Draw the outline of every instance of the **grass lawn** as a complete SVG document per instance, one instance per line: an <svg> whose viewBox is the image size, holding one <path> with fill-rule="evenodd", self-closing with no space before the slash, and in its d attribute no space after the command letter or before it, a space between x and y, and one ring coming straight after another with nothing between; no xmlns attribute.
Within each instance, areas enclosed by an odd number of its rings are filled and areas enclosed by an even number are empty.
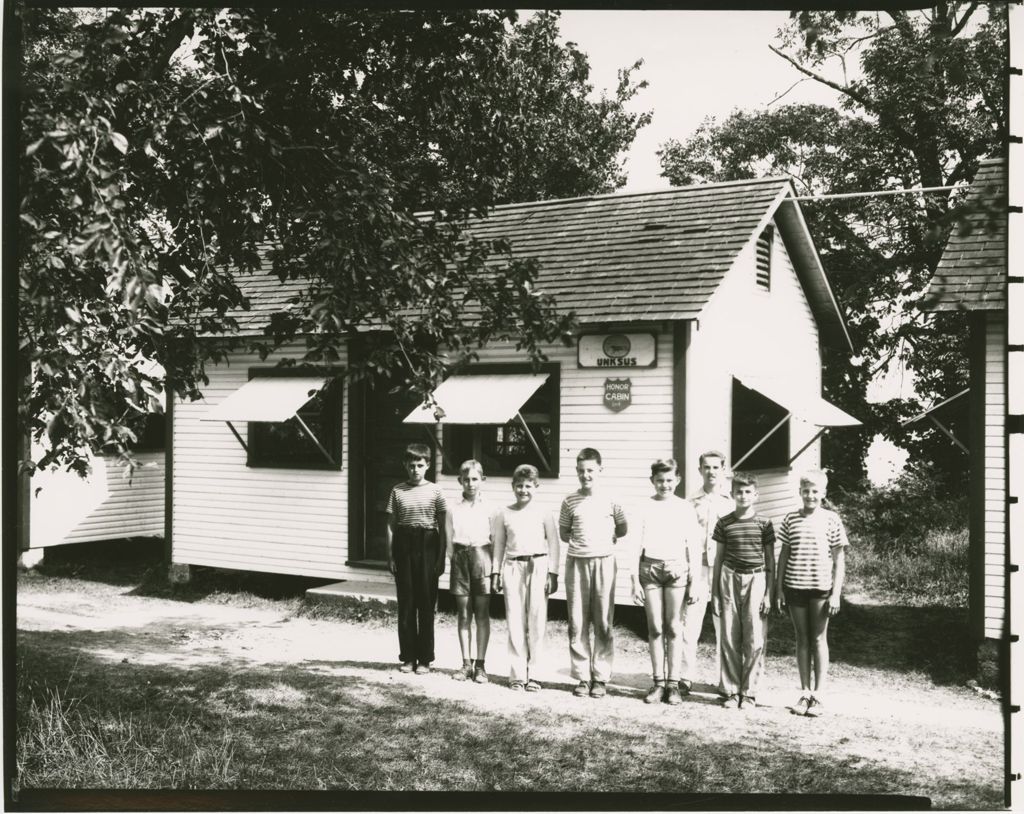
<svg viewBox="0 0 1024 814"><path fill-rule="evenodd" d="M918 795L949 809L1002 806L1002 731L999 705L962 687L971 668L962 608L848 604L831 629L835 704L830 717L814 720L789 715L796 672L789 621L772 622L763 707L748 713L723 711L706 684L677 709L639 701L649 682L649 666L639 613L619 613L615 674L609 698L599 701L571 697L564 613L553 602L542 694L514 695L503 684L504 621L495 618L489 664L496 681L486 686L460 684L449 677L457 661L453 616L445 610L438 616L438 670L423 678L396 673L394 619L386 609L310 607L301 598L303 583L210 572L187 587L165 585L144 556L113 571L83 557L50 561L40 574L20 574L17 662L17 782L20 789L58 788L537 792L626 793L617 807L645 807L635 793ZM702 644L700 658L708 674L714 654Z"/></svg>

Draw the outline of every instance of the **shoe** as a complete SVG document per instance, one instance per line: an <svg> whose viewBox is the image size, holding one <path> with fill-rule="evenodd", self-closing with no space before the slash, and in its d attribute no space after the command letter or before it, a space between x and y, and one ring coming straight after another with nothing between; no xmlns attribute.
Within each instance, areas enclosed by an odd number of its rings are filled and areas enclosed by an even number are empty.
<svg viewBox="0 0 1024 814"><path fill-rule="evenodd" d="M475 683L481 684L485 684L489 683L489 678L485 670L482 666L477 666L474 674L472 677Z"/></svg>
<svg viewBox="0 0 1024 814"><path fill-rule="evenodd" d="M796 715L806 715L807 713L810 701L807 696L801 696L797 703L791 708L791 712Z"/></svg>
<svg viewBox="0 0 1024 814"><path fill-rule="evenodd" d="M603 698L607 692L605 682L595 681L591 685L589 693L592 698Z"/></svg>
<svg viewBox="0 0 1024 814"><path fill-rule="evenodd" d="M529 679L525 686L525 692L539 692L542 688L540 683L533 679Z"/></svg>
<svg viewBox="0 0 1024 814"><path fill-rule="evenodd" d="M510 684L510 690L517 692L521 692L525 690L525 684L521 681L512 681Z"/></svg>
<svg viewBox="0 0 1024 814"><path fill-rule="evenodd" d="M805 715L808 717L818 717L822 715L824 711L822 702L817 698L812 696L809 701Z"/></svg>
<svg viewBox="0 0 1024 814"><path fill-rule="evenodd" d="M459 681L473 680L474 676L473 668L471 664L464 664L462 668L461 668L453 674L453 679Z"/></svg>
<svg viewBox="0 0 1024 814"><path fill-rule="evenodd" d="M692 690L692 682L685 679L681 679L678 683L678 690L681 696L686 696L690 694Z"/></svg>
<svg viewBox="0 0 1024 814"><path fill-rule="evenodd" d="M756 708L757 704L755 698L747 696L741 698L740 704L740 708L745 709L751 709Z"/></svg>
<svg viewBox="0 0 1024 814"><path fill-rule="evenodd" d="M430 673L430 667L426 664L417 664L414 670L415 674L420 675L424 675Z"/></svg>
<svg viewBox="0 0 1024 814"><path fill-rule="evenodd" d="M666 689L664 695L664 703L671 705L676 705L681 704L682 700L681 694L676 684L672 682Z"/></svg>
<svg viewBox="0 0 1024 814"><path fill-rule="evenodd" d="M664 684L655 684L647 693L644 697L644 703L649 704L657 703L661 701L665 692L665 688Z"/></svg>
<svg viewBox="0 0 1024 814"><path fill-rule="evenodd" d="M578 684L573 691L574 696L579 697L586 697L589 693L589 686L587 682L581 680Z"/></svg>
<svg viewBox="0 0 1024 814"><path fill-rule="evenodd" d="M414 666L412 662L403 662L399 668L399 671L403 673L412 673L414 670Z"/></svg>
<svg viewBox="0 0 1024 814"><path fill-rule="evenodd" d="M737 709L739 705L739 698L734 695L729 695L722 703L722 707L729 709Z"/></svg>

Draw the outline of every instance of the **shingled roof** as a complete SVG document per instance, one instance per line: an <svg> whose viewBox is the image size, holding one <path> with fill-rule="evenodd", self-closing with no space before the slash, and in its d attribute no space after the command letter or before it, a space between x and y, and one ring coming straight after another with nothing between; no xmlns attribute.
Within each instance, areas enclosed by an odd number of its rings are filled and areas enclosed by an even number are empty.
<svg viewBox="0 0 1024 814"><path fill-rule="evenodd" d="M541 261L537 288L554 295L561 309L576 311L582 323L634 322L696 319L741 251L772 218L776 220L824 333L848 347L849 341L841 313L833 297L787 178L770 178L669 189L650 193L615 194L497 206L484 218L473 222L468 229L479 239L504 238L511 243L513 256ZM251 311L235 315L244 333L261 331L269 315L301 290L301 282L279 283L275 276L257 273L240 281L253 306Z"/></svg>
<svg viewBox="0 0 1024 814"><path fill-rule="evenodd" d="M994 158L981 161L964 204L973 209L966 217L970 229L954 228L932 279L924 295L923 304L927 310L1001 310L1006 308L1007 233L1008 221L1006 213L1007 191L1007 173L1005 159Z"/></svg>

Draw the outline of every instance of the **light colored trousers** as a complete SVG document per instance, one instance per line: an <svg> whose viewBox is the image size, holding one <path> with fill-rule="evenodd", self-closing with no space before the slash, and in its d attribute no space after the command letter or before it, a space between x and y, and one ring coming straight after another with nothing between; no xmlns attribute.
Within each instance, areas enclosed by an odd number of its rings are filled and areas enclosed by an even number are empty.
<svg viewBox="0 0 1024 814"><path fill-rule="evenodd" d="M764 668L763 653L766 641L768 617L760 615L760 605L765 593L767 575L763 572L748 574L735 572L723 564L721 571L720 585L722 605L722 660L721 681L723 694L755 698Z"/></svg>
<svg viewBox="0 0 1024 814"><path fill-rule="evenodd" d="M581 557L567 556L565 580L569 620L569 641L571 661L571 674L574 680L608 682L611 676L614 649L613 632L614 600L617 565L614 554L600 557Z"/></svg>
<svg viewBox="0 0 1024 814"><path fill-rule="evenodd" d="M681 678L691 683L695 682L697 675L697 649L706 613L709 613L713 568L705 564L701 566L702 587L708 600L691 605L684 603L681 612ZM720 679L721 669L721 619L712 613L715 636L715 650L716 654L714 672L716 681ZM696 572L694 582L698 579Z"/></svg>
<svg viewBox="0 0 1024 814"><path fill-rule="evenodd" d="M548 559L546 555L527 560L505 560L502 572L508 633L509 677L511 681L529 681L531 668L535 667L542 651L547 618L547 597L545 593L548 569Z"/></svg>

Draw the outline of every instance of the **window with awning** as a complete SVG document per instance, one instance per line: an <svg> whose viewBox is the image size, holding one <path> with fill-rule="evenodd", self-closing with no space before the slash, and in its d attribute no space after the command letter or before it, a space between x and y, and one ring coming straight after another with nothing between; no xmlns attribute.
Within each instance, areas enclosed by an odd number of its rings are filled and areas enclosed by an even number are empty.
<svg viewBox="0 0 1024 814"><path fill-rule="evenodd" d="M743 374L734 377L733 384L732 448L733 468L763 469L789 466L830 427L859 426L861 422L817 395L804 392L797 388L787 386L782 380L763 376ZM789 421L792 416L818 427L818 432L794 454L790 455Z"/></svg>
<svg viewBox="0 0 1024 814"><path fill-rule="evenodd" d="M341 383L333 375L300 373L289 370L257 369L250 371L251 379L208 411L203 420L225 422L247 453L247 465L255 467L337 469L341 468L342 414ZM240 422L247 422L247 438L243 438L236 425Z"/></svg>
<svg viewBox="0 0 1024 814"><path fill-rule="evenodd" d="M479 460L488 474L510 474L517 465L527 463L535 465L543 476L556 476L558 471L559 365L549 364L534 372L529 365L481 365L447 379L432 394L434 404L418 407L404 420L408 423L443 424L443 463L446 474L457 474L459 463L470 458Z"/></svg>

